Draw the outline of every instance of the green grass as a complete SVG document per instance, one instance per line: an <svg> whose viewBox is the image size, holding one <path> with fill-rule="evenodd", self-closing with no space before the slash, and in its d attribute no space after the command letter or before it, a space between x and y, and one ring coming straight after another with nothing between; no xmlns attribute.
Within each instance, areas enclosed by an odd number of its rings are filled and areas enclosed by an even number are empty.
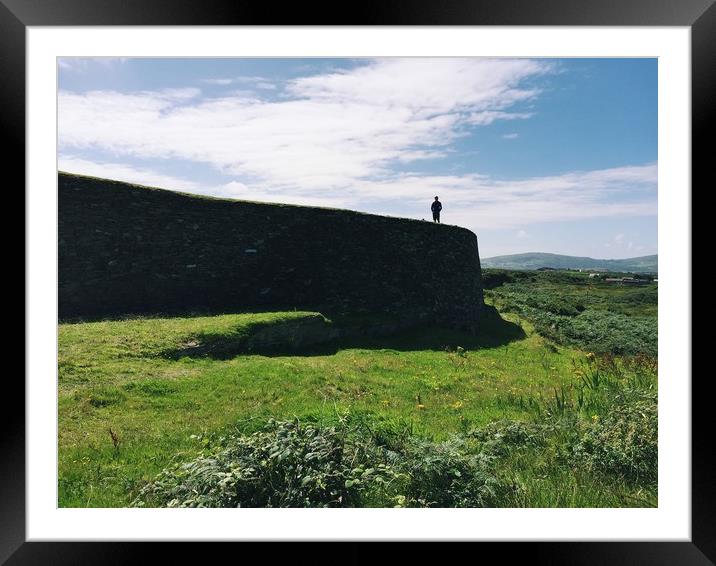
<svg viewBox="0 0 716 566"><path fill-rule="evenodd" d="M154 318L59 324L59 507L113 507L129 505L148 482L173 462L191 460L201 454L212 439L229 431L251 433L261 429L269 419L310 419L329 422L340 414L362 415L370 422L407 424L414 435L438 441L504 419L527 421L544 418L556 391L564 392L573 403L584 351L556 345L537 334L529 323L513 314L489 318L479 337L439 328L417 328L393 337L351 339L307 348L298 353L242 354L212 358L211 353L193 354L192 347L208 336L228 342L244 339L258 329L317 319L316 312L230 314L195 317ZM560 464L555 444L550 450L515 450L501 462L502 472L525 487L503 503L516 506L618 506L655 504L655 490L643 497L643 486Z"/></svg>

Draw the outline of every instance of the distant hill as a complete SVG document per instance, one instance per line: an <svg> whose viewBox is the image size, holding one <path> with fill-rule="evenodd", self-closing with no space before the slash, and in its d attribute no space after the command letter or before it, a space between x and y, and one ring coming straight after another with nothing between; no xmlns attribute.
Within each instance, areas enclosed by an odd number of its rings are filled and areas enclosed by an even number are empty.
<svg viewBox="0 0 716 566"><path fill-rule="evenodd" d="M586 257L579 257L546 253L524 253L486 258L481 259L481 267L521 270L532 270L546 267L558 269L586 269L631 272L658 272L658 255L653 255L624 259L597 259Z"/></svg>

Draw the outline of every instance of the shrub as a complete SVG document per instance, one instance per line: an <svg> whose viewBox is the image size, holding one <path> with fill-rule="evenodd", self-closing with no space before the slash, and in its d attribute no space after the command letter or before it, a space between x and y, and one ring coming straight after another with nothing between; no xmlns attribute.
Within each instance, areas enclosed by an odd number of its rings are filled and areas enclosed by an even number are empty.
<svg viewBox="0 0 716 566"><path fill-rule="evenodd" d="M507 489L494 475L493 456L481 452L471 453L465 439L455 436L451 440L439 443L424 440L414 439L409 443L398 468L409 476L409 480L405 488L406 502L408 506L428 507L484 507L497 506Z"/></svg>
<svg viewBox="0 0 716 566"><path fill-rule="evenodd" d="M469 436L481 443L482 451L497 456L507 455L515 447L535 447L545 445L548 425L518 421L503 420L493 422L479 429L470 431Z"/></svg>
<svg viewBox="0 0 716 566"><path fill-rule="evenodd" d="M506 283L510 283L520 281L528 281L533 280L536 276L533 272L510 270L491 268L486 268L481 270L483 289L494 289Z"/></svg>
<svg viewBox="0 0 716 566"><path fill-rule="evenodd" d="M631 317L606 311L586 311L575 317L567 317L533 309L525 313L530 319L539 333L559 343L574 345L594 352L631 355L642 353L655 357L658 352L657 329L657 320L653 317Z"/></svg>
<svg viewBox="0 0 716 566"><path fill-rule="evenodd" d="M371 468L364 464L375 459L374 448L354 436L346 427L320 427L302 424L296 420L288 422L270 422L264 430L248 435L232 435L222 441L217 449L188 463L178 464L162 472L155 481L144 488L135 504L142 505L141 499L153 499L161 505L171 507L337 507L357 505L363 493L390 481L396 474L383 464L375 463Z"/></svg>
<svg viewBox="0 0 716 566"><path fill-rule="evenodd" d="M551 294L544 293L540 294L536 294L525 297L525 305L553 314L564 316L576 316L585 309L585 306L568 296L561 296L557 294Z"/></svg>
<svg viewBox="0 0 716 566"><path fill-rule="evenodd" d="M658 290L655 286L643 288L626 289L623 295L614 297L614 302L637 305L642 305L647 304L654 305L658 305Z"/></svg>
<svg viewBox="0 0 716 566"><path fill-rule="evenodd" d="M651 356L657 356L657 325L656 308L658 301L658 290L655 286L640 288L617 287L605 285L596 285L581 274L542 272L535 281L519 280L506 281L501 285L487 291L486 295L500 310L519 314L530 320L540 334L556 342L575 346L595 352L631 355L643 352Z"/></svg>
<svg viewBox="0 0 716 566"><path fill-rule="evenodd" d="M645 353L656 357L658 348L657 337L657 320L653 317L631 317L604 311L587 311L560 327L564 340L568 342L583 346L590 350L597 352L609 352L615 354L629 354Z"/></svg>
<svg viewBox="0 0 716 566"><path fill-rule="evenodd" d="M479 452L473 453L467 440L456 437L446 442L434 442L403 433L377 434L363 426L350 425L343 419L337 427L296 422L270 422L263 430L247 435L230 435L222 439L216 447L190 462L176 464L160 473L156 479L141 490L133 506L155 505L173 507L360 507L383 506L436 507L479 507L497 505L505 489L491 471L492 456ZM376 443L378 437L389 440L390 447Z"/></svg>
<svg viewBox="0 0 716 566"><path fill-rule="evenodd" d="M605 417L598 419L588 428L574 448L573 453L575 461L601 472L620 475L629 480L656 485L657 477L658 428L657 400L655 391L640 394L640 399L627 402L615 406Z"/></svg>
<svg viewBox="0 0 716 566"><path fill-rule="evenodd" d="M512 311L524 314L533 314L533 310L564 316L576 316L581 312L585 310L585 306L579 301L567 295L535 289L529 289L522 286L514 286L507 290L500 291L499 300L503 310Z"/></svg>

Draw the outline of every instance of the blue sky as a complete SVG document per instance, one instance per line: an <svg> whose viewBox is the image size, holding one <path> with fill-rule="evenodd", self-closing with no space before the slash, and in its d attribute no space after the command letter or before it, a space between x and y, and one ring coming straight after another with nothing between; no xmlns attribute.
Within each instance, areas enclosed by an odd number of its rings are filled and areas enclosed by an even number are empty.
<svg viewBox="0 0 716 566"><path fill-rule="evenodd" d="M428 220L430 203L437 194L443 203L443 223L465 226L477 234L482 257L536 251L606 258L623 258L657 253L657 59L486 59L480 58L286 59L119 59L65 58L59 60L58 133L59 169L195 193L243 199L335 207Z"/></svg>

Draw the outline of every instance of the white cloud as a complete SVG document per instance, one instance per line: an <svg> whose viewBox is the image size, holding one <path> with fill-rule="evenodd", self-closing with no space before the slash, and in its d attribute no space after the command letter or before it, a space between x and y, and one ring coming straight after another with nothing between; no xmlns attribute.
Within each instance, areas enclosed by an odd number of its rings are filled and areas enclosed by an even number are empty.
<svg viewBox="0 0 716 566"><path fill-rule="evenodd" d="M268 82L267 78L260 76L238 76L240 77L235 77L234 81L238 83L261 83Z"/></svg>
<svg viewBox="0 0 716 566"><path fill-rule="evenodd" d="M533 116L533 113L523 113L495 111L484 111L470 114L467 119L468 123L475 125L489 125L498 120L504 120L527 119Z"/></svg>
<svg viewBox="0 0 716 566"><path fill-rule="evenodd" d="M69 153L77 148L92 147L130 156L179 158L208 163L229 174L257 177L272 186L341 190L357 181L389 174L391 163L439 157L464 128L504 119L528 118L529 114L508 111L515 103L536 96L537 90L520 86L524 80L550 72L550 65L533 60L498 60L469 58L439 59L414 58L374 60L355 69L299 78L286 82L288 98L277 101L262 101L246 92L218 98L198 98L198 93L181 99L171 99L166 91L130 93L93 91L81 94L65 92L59 94L59 136L61 149ZM273 84L260 77L238 77L231 80L263 88ZM229 79L213 78L206 81L224 81Z"/></svg>
<svg viewBox="0 0 716 566"><path fill-rule="evenodd" d="M71 173L80 174L111 179L134 184L163 188L168 188L179 191L199 192L200 188L198 184L176 177L155 172L149 169L139 168L124 164L108 162L99 163L88 160L67 155L60 155L58 159L58 167L60 171Z"/></svg>
<svg viewBox="0 0 716 566"><path fill-rule="evenodd" d="M519 135L518 133L510 133L506 134L503 134L502 137L504 139L513 140L511 139L516 139L520 136Z"/></svg>
<svg viewBox="0 0 716 566"><path fill-rule="evenodd" d="M269 80L262 77L248 76L240 76L242 77L222 78L207 78L200 81L204 83L217 86L223 86L237 84L248 84L258 89L271 90L275 90L278 86Z"/></svg>
<svg viewBox="0 0 716 566"><path fill-rule="evenodd" d="M287 95L277 101L260 100L250 89L205 99L197 88L128 93L101 91L59 93L59 140L64 159L77 172L231 198L358 209L369 212L425 218L433 195L440 195L445 223L462 225L477 231L496 228L518 229L539 222L656 214L656 163L505 181L478 174L442 175L396 173L394 165L444 157L452 151L451 143L469 129L501 120L528 119L532 116L514 105L540 95L527 81L553 71L549 64L534 60L446 59L378 59L348 71L335 71L291 80L282 85ZM207 187L115 163L97 165L76 156L83 148L100 149L114 155L157 159L170 158L210 164L233 180L219 186ZM272 84L261 77L237 77L230 83L258 89L261 83Z"/></svg>
<svg viewBox="0 0 716 566"><path fill-rule="evenodd" d="M457 112L477 112L501 110L518 102L532 98L538 94L538 90L519 87L523 79L546 73L551 67L544 62L526 59L519 60L472 58L454 58L432 59L428 58L396 59L380 59L352 70L296 79L288 88L289 92L308 98L346 104L362 104L384 108L407 109L419 116L425 116Z"/></svg>
<svg viewBox="0 0 716 566"><path fill-rule="evenodd" d="M220 86L233 84L236 80L229 78L215 78L213 79L202 79L201 83L202 82L207 84L216 85Z"/></svg>
<svg viewBox="0 0 716 566"><path fill-rule="evenodd" d="M354 187L364 200L399 201L403 209L410 211L412 217L420 217L426 207L425 201L432 195L440 195L445 222L458 224L475 229L515 228L529 224L555 221L655 215L657 211L656 202L657 171L655 164L582 172L573 172L555 176L530 178L511 181L496 180L476 175L448 176L400 176L384 181L365 182Z"/></svg>
<svg viewBox="0 0 716 566"><path fill-rule="evenodd" d="M619 248L623 250L630 251L641 251L644 249L644 245L637 245L633 240L627 240L625 234L621 233L617 233L613 238L612 242L605 244L607 248L608 247L612 247Z"/></svg>
<svg viewBox="0 0 716 566"><path fill-rule="evenodd" d="M406 216L418 219L425 217L434 195L439 195L444 207L443 214L445 223L462 225L476 231L508 228L519 229L516 237L526 237L527 233L522 226L547 222L656 215L656 165L636 166L509 181L496 180L480 175L423 176L402 174L379 180L358 181L341 191L328 191L299 186L285 187L272 187L261 182L245 183L234 181L218 186L203 186L131 168L123 169L119 164L98 164L74 159L69 167L68 159L62 159L60 168L64 170L203 194L247 200L354 209L381 214ZM612 243L617 246L623 245L625 236L617 233Z"/></svg>
<svg viewBox="0 0 716 566"><path fill-rule="evenodd" d="M59 57L57 60L58 67L63 71L78 73L83 73L98 65L106 68L110 68L116 65L124 64L129 59L125 57Z"/></svg>

